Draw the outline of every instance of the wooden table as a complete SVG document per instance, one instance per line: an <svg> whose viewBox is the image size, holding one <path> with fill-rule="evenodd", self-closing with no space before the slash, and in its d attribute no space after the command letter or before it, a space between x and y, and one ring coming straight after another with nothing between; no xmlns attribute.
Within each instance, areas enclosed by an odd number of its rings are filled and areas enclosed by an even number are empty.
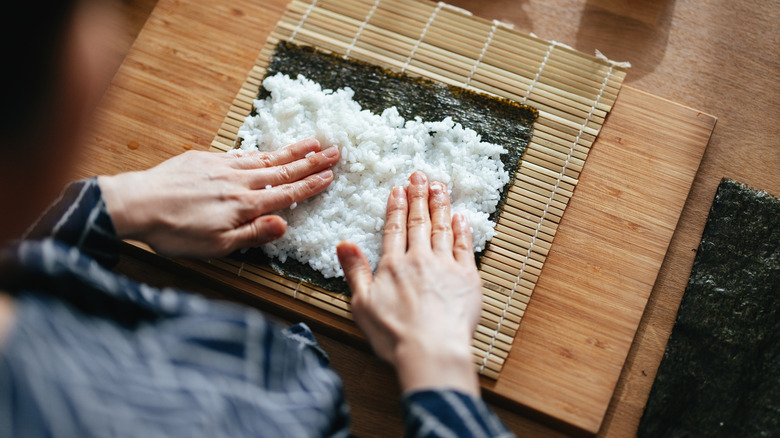
<svg viewBox="0 0 780 438"><path fill-rule="evenodd" d="M674 236L599 435L624 437L635 432L683 291L710 203L720 177L727 176L780 195L778 136L778 48L778 5L742 3L717 7L689 2L643 2L626 7L624 2L607 0L593 1L516 2L506 1L481 2L463 0L449 2L485 17L514 23L519 29L568 44L588 53L598 48L611 58L634 63L625 84L685 104L721 117ZM283 10L285 1L266 1L261 5L244 2L206 7L167 0L160 1L148 24L149 30L170 38L170 44L144 45L144 33L118 73L98 113L99 124L77 177L143 168L189 148L207 149L230 101L211 101L205 97L234 95L266 36L256 29L271 29ZM398 392L389 369L365 351L320 334L321 341L332 356L334 366L343 376L352 406L356 433L368 435L384 429L391 436L399 435L398 405L387 396ZM214 9L256 26L254 44L199 40L199 53L209 53L207 65L176 38L186 26L201 26L204 34L220 23L209 23ZM173 284L212 294L220 290L220 285L189 278L171 266L158 266L130 253L119 270L153 284ZM556 434L544 425L507 410L496 407L503 419L519 434ZM202 111L184 113L176 108L192 107L192 100L160 103L155 88L161 84L188 89ZM197 78L172 76L174 70L149 70L142 57L170 60L170 64L202 69ZM122 98L141 81L147 93L130 101ZM144 157L111 162L107 156ZM140 150L144 154L120 154L128 149ZM274 309L283 316L292 317L281 309ZM734 17L742 21L734 27Z"/></svg>

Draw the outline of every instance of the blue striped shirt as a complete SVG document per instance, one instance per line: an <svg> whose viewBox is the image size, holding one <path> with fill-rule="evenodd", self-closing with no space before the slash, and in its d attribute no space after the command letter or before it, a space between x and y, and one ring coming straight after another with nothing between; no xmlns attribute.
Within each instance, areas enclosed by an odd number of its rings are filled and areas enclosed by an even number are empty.
<svg viewBox="0 0 780 438"><path fill-rule="evenodd" d="M27 239L0 251L0 289L13 295L15 306L14 323L0 346L0 437L11 436L93 436L196 437L244 436L305 437L349 435L349 412L339 377L328 366L328 359L305 324L280 328L256 310L230 303L217 302L173 289L156 289L112 273L108 268L118 261L118 240L95 178L69 185L58 202L29 230ZM405 394L402 400L407 436L502 436L510 434L482 400L448 390L434 390Z"/></svg>

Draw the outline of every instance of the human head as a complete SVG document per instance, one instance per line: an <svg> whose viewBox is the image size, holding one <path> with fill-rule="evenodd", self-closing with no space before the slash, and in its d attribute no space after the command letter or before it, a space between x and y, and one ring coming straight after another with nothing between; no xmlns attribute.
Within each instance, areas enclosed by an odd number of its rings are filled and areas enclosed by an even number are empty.
<svg viewBox="0 0 780 438"><path fill-rule="evenodd" d="M110 7L109 1L89 0L63 0L51 1L29 0L18 4L12 9L0 30L0 52L6 56L6 66L2 73L4 89L3 116L0 120L0 127L3 137L0 143L0 245L19 236L41 211L55 196L72 172L72 166L79 157L78 147L90 114L108 82L112 62L107 43L114 37L106 34L112 27L103 21L111 17L105 13Z"/></svg>

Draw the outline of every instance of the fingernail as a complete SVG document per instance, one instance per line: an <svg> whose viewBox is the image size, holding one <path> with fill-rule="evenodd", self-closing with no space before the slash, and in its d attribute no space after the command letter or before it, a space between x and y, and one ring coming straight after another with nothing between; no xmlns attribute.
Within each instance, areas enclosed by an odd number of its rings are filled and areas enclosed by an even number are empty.
<svg viewBox="0 0 780 438"><path fill-rule="evenodd" d="M333 178L333 171L329 169L326 170L319 173L319 177L323 180L327 181L331 181Z"/></svg>
<svg viewBox="0 0 780 438"><path fill-rule="evenodd" d="M432 193L439 195L439 194L443 193L444 189L443 185L440 183L436 182L431 184L430 188Z"/></svg>
<svg viewBox="0 0 780 438"><path fill-rule="evenodd" d="M426 178L424 173L420 172L415 172L411 175L410 179L411 183L415 185L422 185L426 183Z"/></svg>
<svg viewBox="0 0 780 438"><path fill-rule="evenodd" d="M279 238L285 234L287 222L284 219L277 216L264 216L262 219L265 223L268 228L269 233L270 237L274 238Z"/></svg>
<svg viewBox="0 0 780 438"><path fill-rule="evenodd" d="M314 138L310 138L310 139L305 140L304 145L308 147L317 147L319 146L319 142L315 139Z"/></svg>
<svg viewBox="0 0 780 438"><path fill-rule="evenodd" d="M338 156L339 152L338 148L334 146L331 146L322 152L325 157L332 158Z"/></svg>
<svg viewBox="0 0 780 438"><path fill-rule="evenodd" d="M392 194L394 197L399 198L406 198L406 195L404 187L400 186L398 186L393 189Z"/></svg>

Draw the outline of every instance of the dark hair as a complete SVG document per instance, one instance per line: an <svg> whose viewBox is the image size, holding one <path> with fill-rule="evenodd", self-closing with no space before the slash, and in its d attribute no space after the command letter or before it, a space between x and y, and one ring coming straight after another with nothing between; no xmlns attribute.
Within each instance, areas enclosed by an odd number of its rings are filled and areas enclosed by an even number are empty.
<svg viewBox="0 0 780 438"><path fill-rule="evenodd" d="M6 18L0 29L0 53L5 59L2 73L3 101L0 105L3 109L0 119L0 131L5 139L0 144L0 148L13 147L22 139L35 134L36 127L45 114L46 109L56 90L58 74L64 60L64 46L67 30L72 21L73 15L79 0L59 0L51 1L29 0L18 3L5 14Z"/></svg>

